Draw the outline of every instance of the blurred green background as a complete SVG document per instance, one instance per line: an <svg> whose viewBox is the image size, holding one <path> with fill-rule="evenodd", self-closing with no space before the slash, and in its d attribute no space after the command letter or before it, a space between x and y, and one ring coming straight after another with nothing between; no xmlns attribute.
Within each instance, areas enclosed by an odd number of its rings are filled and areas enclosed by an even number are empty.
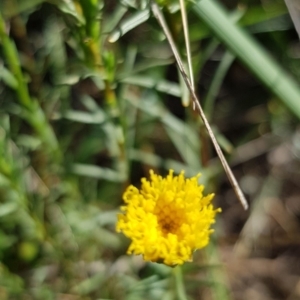
<svg viewBox="0 0 300 300"><path fill-rule="evenodd" d="M165 175L171 167L176 173L184 169L187 177L202 173L201 181L206 187L205 191L216 193L214 204L223 208L215 226L216 230L211 246L195 253L194 262L183 266L183 280L188 299L300 299L300 229L300 123L300 44L284 1L268 0L208 0L186 1L195 85L206 114L242 188L250 202L251 210L244 212L227 179L199 117L188 104L189 97L162 31L149 9L149 2L145 0L0 0L0 299L57 299L62 300L85 299L179 299L172 269L162 265L145 263L140 257L125 256L129 241L115 231L116 214L122 202L122 192L131 183L139 186L141 177L148 176L149 168ZM183 61L187 61L179 1L159 1Z"/></svg>

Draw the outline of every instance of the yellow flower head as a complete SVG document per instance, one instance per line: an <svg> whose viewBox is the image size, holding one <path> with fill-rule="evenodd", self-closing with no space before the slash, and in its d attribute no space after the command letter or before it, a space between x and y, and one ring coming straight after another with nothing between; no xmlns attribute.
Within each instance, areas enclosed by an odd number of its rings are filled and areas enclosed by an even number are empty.
<svg viewBox="0 0 300 300"><path fill-rule="evenodd" d="M126 190L123 196L123 199L126 205L120 208L125 214L119 214L116 230L123 233L132 240L127 253L142 254L145 260L155 262L162 262L167 265L171 266L185 263L183 262L192 260L193 251L204 247L208 244L210 235L213 231L210 227L215 221L215 215L222 209L215 209L211 203L214 194L203 196L204 185L198 185L198 179L200 174L189 179L185 179L183 170L178 176L173 176L173 170L170 170L168 176L165 178L155 174L151 169L149 182L145 177L141 179L142 184L140 190L131 185Z"/></svg>

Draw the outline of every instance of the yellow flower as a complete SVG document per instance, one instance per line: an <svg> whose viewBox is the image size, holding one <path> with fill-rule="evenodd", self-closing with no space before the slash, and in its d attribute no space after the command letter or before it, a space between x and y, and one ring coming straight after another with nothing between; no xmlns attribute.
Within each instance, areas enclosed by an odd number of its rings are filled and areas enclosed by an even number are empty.
<svg viewBox="0 0 300 300"><path fill-rule="evenodd" d="M182 264L186 261L192 261L192 257L193 251L204 247L208 244L210 235L213 231L210 227L215 221L215 216L221 209L215 209L211 203L214 194L203 196L204 185L198 185L198 179L200 174L189 179L185 179L183 170L178 176L173 176L173 170L170 170L166 178L156 175L151 169L149 182L145 177L141 179L142 184L140 190L131 185L126 190L122 198L127 205L120 207L124 214L119 214L116 230L123 233L132 240L127 253L142 254L146 261L159 262L172 266L178 264Z"/></svg>

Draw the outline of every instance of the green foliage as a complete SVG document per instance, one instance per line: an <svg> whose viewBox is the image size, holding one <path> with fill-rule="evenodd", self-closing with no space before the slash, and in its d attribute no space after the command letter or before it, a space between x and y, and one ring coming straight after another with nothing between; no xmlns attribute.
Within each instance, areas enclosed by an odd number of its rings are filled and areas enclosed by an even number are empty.
<svg viewBox="0 0 300 300"><path fill-rule="evenodd" d="M209 159L214 155L201 122L190 107L181 107L180 100L185 91L179 81L171 52L156 21L151 14L148 1L54 0L6 0L0 2L0 276L0 299L177 299L175 284L170 278L171 269L160 265L147 265L139 258L125 256L128 241L115 232L116 215L121 204L123 190L131 182L138 185L141 177L148 176L148 168L159 169L162 173L171 168L178 172L184 169L187 177L202 172L202 182L209 185L208 189L215 190L223 173L219 165ZM297 59L289 51L284 34L292 28L291 22L286 19L286 8L276 0L267 10L260 5L238 8L227 14L214 0L203 0L188 3L192 47L193 69L209 120L219 125L240 115L245 117L244 124L245 130L241 136L234 135L231 142L222 133L222 128L214 130L221 145L229 157L235 146L241 146L268 133L283 138L293 134L292 123L300 117L300 91L297 82L300 76ZM259 95L252 93L253 101L239 99L235 103L218 99L225 78L238 58L259 81ZM180 52L186 61L178 1L158 1L164 8L164 13L173 32L177 33L176 40ZM218 66L209 82L200 78L201 70L217 55ZM267 37L263 47L250 36L251 32ZM191 285L188 294L197 294L197 285ZM228 294L223 285L218 295ZM277 48L271 55L262 48L273 49ZM261 115L255 115L255 107ZM194 266L183 275L193 271ZM267 92L261 84L268 86Z"/></svg>

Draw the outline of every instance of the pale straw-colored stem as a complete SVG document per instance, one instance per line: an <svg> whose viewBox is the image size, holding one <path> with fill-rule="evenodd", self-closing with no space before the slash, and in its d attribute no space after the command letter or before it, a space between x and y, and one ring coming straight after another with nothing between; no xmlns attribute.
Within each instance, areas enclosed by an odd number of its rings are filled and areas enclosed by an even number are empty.
<svg viewBox="0 0 300 300"><path fill-rule="evenodd" d="M248 208L248 204L246 199L231 169L228 164L224 155L217 141L209 123L204 113L199 100L193 88L188 76L185 71L183 64L176 47L171 34L166 23L164 18L158 6L155 1L151 1L151 8L155 17L162 28L170 45L172 51L177 63L178 67L185 82L191 94L193 102L193 109L197 110L208 132L213 144L229 180L234 190L244 209L247 210Z"/></svg>

